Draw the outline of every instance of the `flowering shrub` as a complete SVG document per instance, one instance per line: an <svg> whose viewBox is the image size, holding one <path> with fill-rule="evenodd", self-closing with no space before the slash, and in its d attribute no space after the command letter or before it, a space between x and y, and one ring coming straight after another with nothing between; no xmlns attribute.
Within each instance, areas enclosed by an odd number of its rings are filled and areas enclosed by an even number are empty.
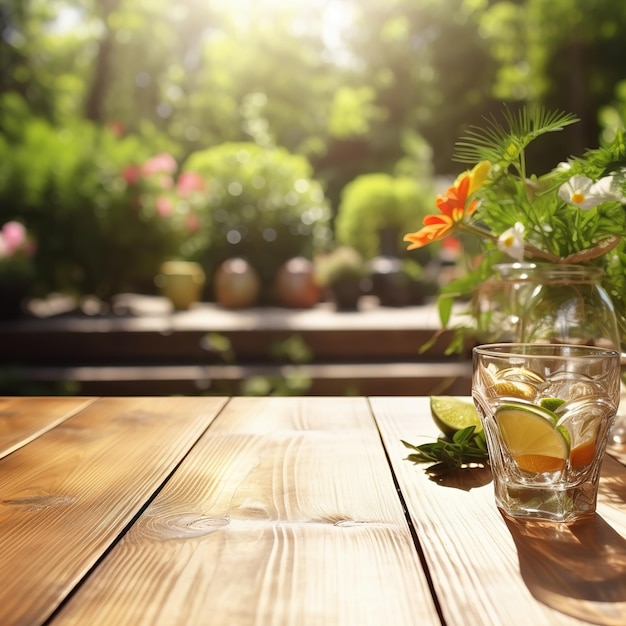
<svg viewBox="0 0 626 626"><path fill-rule="evenodd" d="M208 197L208 184L202 176L193 172L179 171L178 164L172 155L164 152L152 157L140 165L134 164L127 165L121 173L126 184L133 203L144 213L147 219L159 220L161 227L171 235L171 248L168 252L167 257L179 259L191 259L205 246L207 237L205 205Z"/></svg>
<svg viewBox="0 0 626 626"><path fill-rule="evenodd" d="M462 173L448 190L437 198L436 205L441 213L425 216L421 230L405 234L410 251L456 234L466 243L468 235L478 237L482 247L466 275L440 289L439 312L444 328L449 321L453 303L457 297L470 295L490 274L493 264L507 260L545 261L558 264L590 264L604 268L604 285L615 302L618 315L626 319L626 253L624 249L626 234L626 177L625 173L626 145L623 134L618 133L609 145L587 151L582 157L572 157L544 175L529 174L526 160L526 147L540 136L560 130L578 121L573 115L559 112L549 113L542 109L522 109L517 115L506 109L504 126L493 117L484 128L473 128L457 143L455 157L460 162L472 164L472 169Z"/></svg>
<svg viewBox="0 0 626 626"><path fill-rule="evenodd" d="M320 183L314 179L312 166L305 157L293 154L282 148L266 148L252 143L237 142L224 144L191 153L183 164L183 172L200 176L208 182L206 196L198 210L201 222L202 241L187 245L197 251L195 259L202 263L207 276L207 290L211 292L214 273L224 260L235 257L245 258L259 274L263 288L262 296L263 304L272 301L275 276L282 264L293 257L302 256L311 259L315 252L327 248L331 240L331 212ZM177 185L187 183L179 177Z"/></svg>
<svg viewBox="0 0 626 626"><path fill-rule="evenodd" d="M94 295L105 300L122 291L154 289L152 280L162 262L177 251L177 243L167 220L154 211L150 192L140 199L136 188L128 184L122 174L129 163L146 163L152 152L159 153L164 140L157 137L153 146L148 139L129 136L119 137L108 130L83 120L68 119L61 128L31 113L26 105L4 106L6 99L1 97L0 105L8 131L0 136L0 224L15 220L25 225L37 244L37 253L33 260L35 277L32 294L41 296L58 291L73 296Z"/></svg>

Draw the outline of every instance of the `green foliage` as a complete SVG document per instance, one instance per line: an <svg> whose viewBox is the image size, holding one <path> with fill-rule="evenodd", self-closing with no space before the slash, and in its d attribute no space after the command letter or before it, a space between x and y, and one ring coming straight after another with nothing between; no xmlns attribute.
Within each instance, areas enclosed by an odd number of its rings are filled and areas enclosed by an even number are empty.
<svg viewBox="0 0 626 626"><path fill-rule="evenodd" d="M231 382L226 389L217 389L212 393L250 396L289 396L306 395L312 384L312 380L302 367L312 360L312 351L300 335L292 335L284 339L272 343L269 350L268 358L273 362L286 364L281 375L253 375L237 384ZM227 337L218 333L211 333L203 338L203 347L210 352L215 354L226 364L233 365L237 363L237 358L230 341Z"/></svg>
<svg viewBox="0 0 626 626"><path fill-rule="evenodd" d="M582 157L573 157L541 176L526 176L526 147L542 134L558 130L575 120L566 114L548 114L541 110L535 113L523 110L516 115L506 112L506 127L492 119L485 130L473 129L460 143L459 152L464 163L488 158L459 180L447 195L447 202L456 202L460 213L447 234L458 231L475 236L483 243L483 254L467 275L441 288L439 303L440 318L444 328L450 323L454 299L471 298L468 316L455 326L457 331L448 350L463 350L463 338L489 328L491 321L474 297L495 263L503 261L502 253L518 260L542 260L560 264L586 264L604 267L604 285L613 300L622 324L626 326L626 301L623 296L626 271L623 242L626 237L626 215L624 208L626 193L626 140L619 130L609 144L585 152ZM427 242L427 225L419 236L422 243ZM475 185L472 193L467 197L469 185ZM444 211L446 203L438 205Z"/></svg>
<svg viewBox="0 0 626 626"><path fill-rule="evenodd" d="M312 168L304 157L291 154L283 148L266 148L250 143L229 143L193 153L184 163L183 171L201 174L208 182L207 200L203 210L212 226L207 238L207 247L198 253L198 260L202 262L209 278L213 275L218 265L227 258L240 257L247 259L257 270L267 293L281 264L292 257L301 256L311 258L316 251L325 249L330 243L330 211L321 186L312 177Z"/></svg>
<svg viewBox="0 0 626 626"><path fill-rule="evenodd" d="M527 174L527 148L542 135L559 131L578 120L573 115L561 112L549 112L540 107L524 107L516 113L504 108L504 125L491 117L484 128L472 128L457 144L457 158L463 162L470 163L485 160L488 172L477 185L474 194L478 207L474 214L461 221L458 229L472 232L493 242L517 223L523 225L524 241L523 256L555 262L584 263L605 253L604 241L626 236L626 216L622 204L626 189L625 175L622 169L626 160L626 145L620 132L609 145L587 151L580 157L573 157L565 164L557 164L548 172L539 176ZM606 175L612 179L601 191L584 190L590 206L579 206L567 198L567 186L573 184L580 186L583 179L590 186Z"/></svg>
<svg viewBox="0 0 626 626"><path fill-rule="evenodd" d="M350 280L358 281L368 275L369 271L368 266L357 250L349 246L339 246L327 254L319 255L315 258L315 274L316 280L320 286L325 287L335 284L341 281Z"/></svg>
<svg viewBox="0 0 626 626"><path fill-rule="evenodd" d="M485 126L481 127L471 126L455 145L455 159L460 162L474 164L483 160L490 161L492 165L501 166L505 171L512 166L518 175L525 176L527 171L525 152L529 145L542 135L562 130L565 127L579 121L575 115L559 111L548 111L541 107L523 107L516 112L505 107L503 113L504 125L494 116L489 117Z"/></svg>
<svg viewBox="0 0 626 626"><path fill-rule="evenodd" d="M404 247L401 243L401 236L408 230L414 229L428 212L433 201L433 194L427 184L422 184L413 178L405 177L396 177L383 173L360 175L344 188L335 223L336 238L339 243L353 247L366 259L372 259L381 252L381 231L392 231L397 239L393 243L393 253L400 253Z"/></svg>
<svg viewBox="0 0 626 626"><path fill-rule="evenodd" d="M80 134L75 120L85 117L105 126L115 121L142 139L129 161L139 162L164 148L180 157L225 142L253 142L264 147L281 146L291 153L306 155L315 169L307 178L320 180L331 208L338 208L344 186L366 172L391 172L423 180L432 174L457 174L451 161L454 139L505 101L539 103L551 109L571 109L583 120L574 133L562 133L550 147L539 146L532 156L532 166L538 170L569 154L581 154L587 145L595 145L600 128L606 141L624 124L623 59L626 52L626 4L608 0L526 0L514 3L508 0L345 0L338 14L335 0L317 3L315 8L302 3L276 3L271 12L255 1L246 12L227 2L146 0L99 2L95 0L4 0L2 11L4 37L0 38L0 93L26 96L31 109L71 135ZM65 244L46 242L55 252L55 272L67 278L46 282L85 289L103 280L94 262L63 270ZM22 142L14 134L29 123L19 121L9 100L0 103L0 128L11 145ZM62 221L56 227L95 238L101 226L82 213L76 227ZM94 205L91 196L99 184L85 167L84 176L77 175L82 203ZM31 195L41 194L40 159L35 159L32 172L26 175ZM93 163L93 151L103 150L87 130L83 158ZM377 252L376 237L366 234L360 245L368 256ZM69 193L50 192L55 217ZM82 250L71 253L77 258L87 258L90 245L86 239ZM0 165L0 178L7 178L13 169ZM420 223L421 213L414 216L412 231ZM60 167L69 167L61 149ZM96 206L107 206L107 200L99 196ZM117 286L97 287L103 294ZM113 264L106 271L126 271ZM161 145L166 134L172 145ZM144 247L154 245L147 236Z"/></svg>
<svg viewBox="0 0 626 626"><path fill-rule="evenodd" d="M365 86L357 88L342 86L335 94L333 99L329 127L330 132L333 137L340 139L365 136L372 129L372 121L381 119L384 115L383 111L374 104L376 94L374 88Z"/></svg>
<svg viewBox="0 0 626 626"><path fill-rule="evenodd" d="M137 288L139 282L153 277L162 261L172 253L173 242L170 226L153 211L144 211L122 177L123 166L146 157L145 149L139 141L131 137L121 140L107 130L81 120L66 123L61 129L39 117L31 116L12 99L3 110L2 124L7 130L6 138L0 140L0 221L21 220L37 241L35 293L44 295L55 290L77 295L91 294L105 299L121 291Z"/></svg>
<svg viewBox="0 0 626 626"><path fill-rule="evenodd" d="M406 459L416 464L429 463L427 472L437 476L453 470L475 465L485 465L488 461L488 454L485 436L482 430L475 432L476 426L470 426L455 432L452 438L440 437L435 441L417 445L402 441L405 447L413 451Z"/></svg>

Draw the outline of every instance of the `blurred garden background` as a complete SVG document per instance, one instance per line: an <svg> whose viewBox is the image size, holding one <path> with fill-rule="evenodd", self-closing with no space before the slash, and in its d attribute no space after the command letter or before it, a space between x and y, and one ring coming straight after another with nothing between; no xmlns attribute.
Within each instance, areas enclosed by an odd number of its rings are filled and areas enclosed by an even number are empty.
<svg viewBox="0 0 626 626"><path fill-rule="evenodd" d="M577 114L583 120L531 159L539 174L552 163L609 139L626 117L626 4L612 0L240 0L3 0L0 7L0 225L16 222L27 229L28 244L0 259L0 277L28 276L29 294L41 297L54 293L109 299L120 291L151 292L164 260L199 261L207 275L202 299L215 299L215 274L224 260L243 258L260 284L256 304L276 302L276 274L289 258L316 260L341 247L317 272L317 282L327 284L343 265L361 275L372 270L368 262L381 255L397 256L409 280L418 280L438 250L407 254L401 239L404 232L418 228L438 189L461 169L451 160L455 141L467 128L509 104L536 103Z"/></svg>

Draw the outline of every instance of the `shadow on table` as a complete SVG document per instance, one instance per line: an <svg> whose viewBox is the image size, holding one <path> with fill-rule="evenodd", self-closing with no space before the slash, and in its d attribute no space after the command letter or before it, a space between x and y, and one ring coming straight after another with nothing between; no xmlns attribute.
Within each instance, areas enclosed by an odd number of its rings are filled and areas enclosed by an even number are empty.
<svg viewBox="0 0 626 626"><path fill-rule="evenodd" d="M597 515L569 525L535 520L516 520L503 516L517 547L521 574L531 593L539 601L563 613L597 624L623 626L626 618L626 540L613 530L603 518Z"/></svg>
<svg viewBox="0 0 626 626"><path fill-rule="evenodd" d="M488 465L477 465L470 467L465 467L461 469L449 471L442 473L430 473L428 478L441 486L468 491L472 489L481 487L492 481L492 474Z"/></svg>
<svg viewBox="0 0 626 626"><path fill-rule="evenodd" d="M626 503L626 478L624 474L623 469L613 458L607 457L603 465L601 479L599 487L599 493L604 501L620 508ZM621 456L617 457L622 463L626 464L626 455L622 454ZM626 624L626 616L624 622Z"/></svg>

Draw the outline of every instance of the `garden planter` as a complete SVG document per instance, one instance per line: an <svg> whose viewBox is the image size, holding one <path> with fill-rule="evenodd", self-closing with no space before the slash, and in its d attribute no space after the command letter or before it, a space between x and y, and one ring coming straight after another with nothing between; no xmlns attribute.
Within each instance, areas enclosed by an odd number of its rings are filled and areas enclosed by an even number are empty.
<svg viewBox="0 0 626 626"><path fill-rule="evenodd" d="M214 278L214 294L217 303L226 308L235 309L252 307L258 303L261 290L261 283L258 273L245 259L237 257L225 260L217 269Z"/></svg>
<svg viewBox="0 0 626 626"><path fill-rule="evenodd" d="M275 278L275 296L277 303L281 306L291 308L311 308L319 302L321 294L320 288L315 279L314 265L311 261L303 257L296 257L289 260L280 267Z"/></svg>
<svg viewBox="0 0 626 626"><path fill-rule="evenodd" d="M155 278L155 282L162 295L170 300L175 310L184 310L189 309L191 305L201 300L202 291L205 281L205 274L200 264L194 262L180 261L170 261L162 264L159 275Z"/></svg>

